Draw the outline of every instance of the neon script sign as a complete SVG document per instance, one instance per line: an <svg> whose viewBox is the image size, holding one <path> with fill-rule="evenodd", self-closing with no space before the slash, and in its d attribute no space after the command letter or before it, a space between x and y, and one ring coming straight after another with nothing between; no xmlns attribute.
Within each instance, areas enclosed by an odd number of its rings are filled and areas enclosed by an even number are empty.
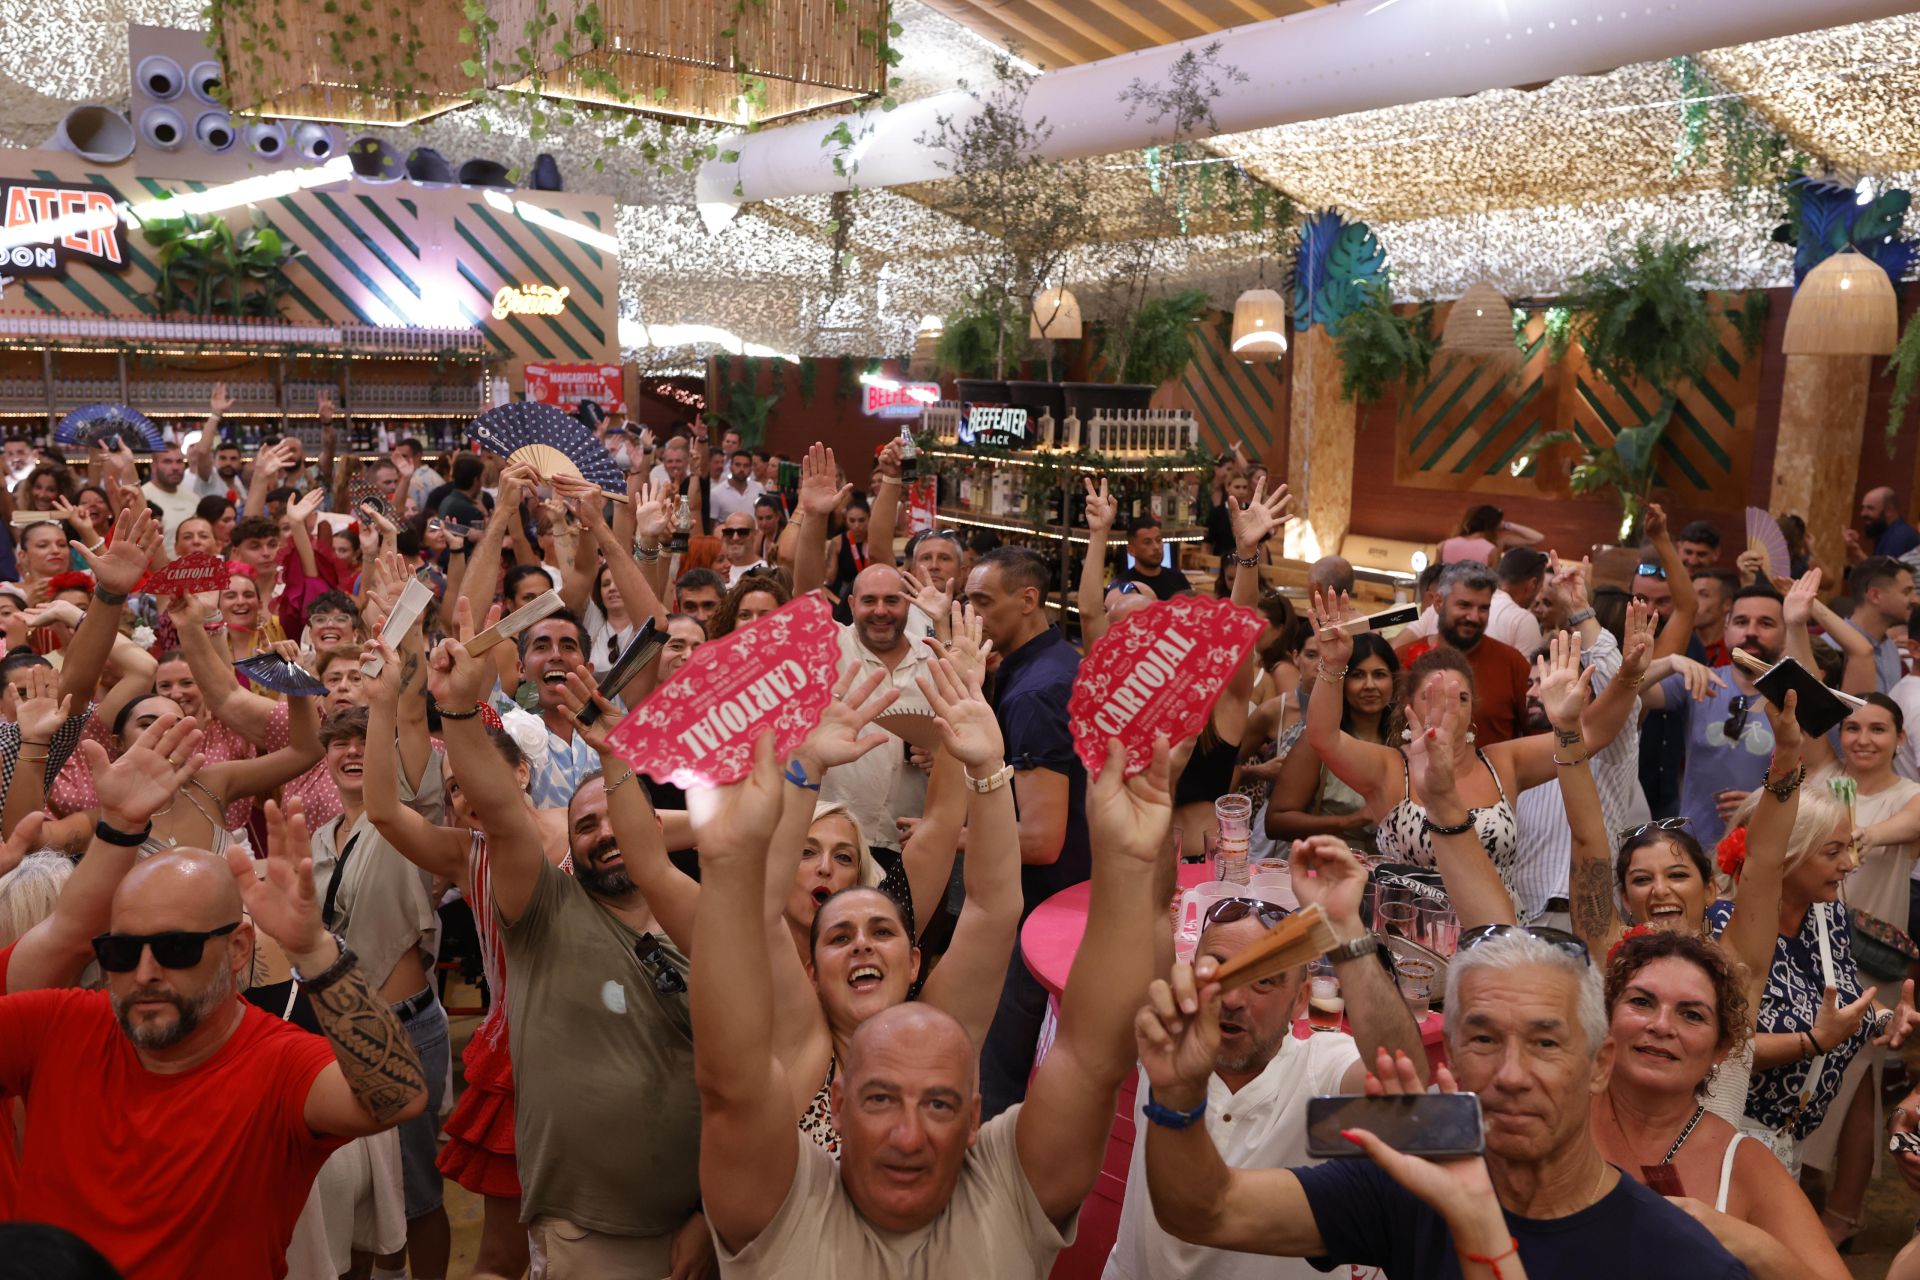
<svg viewBox="0 0 1920 1280"><path fill-rule="evenodd" d="M503 286L494 294L491 311L494 319L504 319L511 315L557 316L563 312L570 293L569 287L556 288L548 285L528 285L523 287Z"/></svg>

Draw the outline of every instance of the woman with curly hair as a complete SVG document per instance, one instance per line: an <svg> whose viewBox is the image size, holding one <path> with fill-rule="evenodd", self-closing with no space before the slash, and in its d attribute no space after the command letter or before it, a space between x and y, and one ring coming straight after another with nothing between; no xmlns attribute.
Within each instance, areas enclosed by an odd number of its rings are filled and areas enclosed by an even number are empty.
<svg viewBox="0 0 1920 1280"><path fill-rule="evenodd" d="M708 639L718 639L776 610L790 601L792 593L784 578L778 573L748 572L728 591L708 625Z"/></svg>
<svg viewBox="0 0 1920 1280"><path fill-rule="evenodd" d="M1612 1058L1605 1091L1595 1094L1590 1109L1591 1134L1602 1155L1629 1176L1675 1199L1759 1280L1794 1277L1840 1280L1849 1275L1807 1199L1765 1145L1751 1140L1707 1108L1706 1088L1713 1070L1749 1038L1752 1019L1745 992L1748 974L1714 943L1688 933L1638 926L1615 946L1604 973Z"/></svg>

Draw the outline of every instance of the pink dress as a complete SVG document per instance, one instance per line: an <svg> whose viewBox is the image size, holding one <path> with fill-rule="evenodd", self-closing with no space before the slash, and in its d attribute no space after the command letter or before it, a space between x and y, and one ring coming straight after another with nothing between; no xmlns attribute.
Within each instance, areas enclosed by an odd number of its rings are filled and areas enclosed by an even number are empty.
<svg viewBox="0 0 1920 1280"><path fill-rule="evenodd" d="M288 707L283 702L272 709L268 722L266 746L259 750L225 723L209 718L200 749L209 765L266 754L285 748L289 744ZM47 797L47 808L56 818L99 807L91 770L77 750L57 777ZM244 796L230 803L224 816L229 831L246 826L253 812L253 796ZM88 717L82 737L96 741L111 755L116 754L109 727L95 714ZM333 814L340 812L337 794L333 798ZM309 808L309 824L320 822ZM325 775L324 761L318 768Z"/></svg>
<svg viewBox="0 0 1920 1280"><path fill-rule="evenodd" d="M1466 561L1487 564L1498 549L1494 543L1483 538L1454 536L1443 541L1438 550L1440 564L1444 565Z"/></svg>

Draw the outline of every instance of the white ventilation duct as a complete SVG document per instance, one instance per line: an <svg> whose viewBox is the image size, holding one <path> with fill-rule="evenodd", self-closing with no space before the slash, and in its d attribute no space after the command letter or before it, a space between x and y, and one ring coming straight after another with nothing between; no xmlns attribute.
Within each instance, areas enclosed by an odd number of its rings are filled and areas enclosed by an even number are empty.
<svg viewBox="0 0 1920 1280"><path fill-rule="evenodd" d="M1501 0L1348 0L1334 5L1036 76L1023 108L1030 123L1044 119L1053 132L1039 153L1054 160L1109 154L1167 141L1144 116L1120 109L1119 94L1136 79L1158 83L1185 52L1220 43L1220 60L1247 73L1212 103L1218 133L1224 134L1608 70L1618 66L1892 16L1912 9L1908 0ZM851 180L833 169L836 156L862 188L939 180L944 153L920 141L937 133L942 115L961 123L980 107L964 90L902 104L890 113L876 109L729 136L717 149L740 153L737 161L707 160L697 174L696 197L709 227L724 226L742 202L846 190ZM850 150L830 144L826 136L844 122L856 141Z"/></svg>

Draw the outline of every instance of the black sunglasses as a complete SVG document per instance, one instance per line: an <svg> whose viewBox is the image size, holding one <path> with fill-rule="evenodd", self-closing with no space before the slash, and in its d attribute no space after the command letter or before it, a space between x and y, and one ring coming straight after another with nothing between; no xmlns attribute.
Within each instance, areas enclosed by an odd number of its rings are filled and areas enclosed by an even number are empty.
<svg viewBox="0 0 1920 1280"><path fill-rule="evenodd" d="M687 983L678 970L662 955L659 942L653 935L649 934L641 938L635 945L637 959L650 978L656 993L665 996L681 994L688 991Z"/></svg>
<svg viewBox="0 0 1920 1280"><path fill-rule="evenodd" d="M1456 947L1456 956L1495 938L1519 935L1526 935L1546 943L1558 950L1587 964L1591 963L1590 951L1582 940L1570 932L1549 926L1524 926L1505 924L1489 924L1477 926L1460 933Z"/></svg>
<svg viewBox="0 0 1920 1280"><path fill-rule="evenodd" d="M1236 897L1218 900L1208 908L1204 917L1204 925L1233 924L1254 915L1264 927L1271 928L1291 914L1288 909L1262 899Z"/></svg>
<svg viewBox="0 0 1920 1280"><path fill-rule="evenodd" d="M720 532L722 539L743 538L750 537L754 531L750 529L722 528Z"/></svg>
<svg viewBox="0 0 1920 1280"><path fill-rule="evenodd" d="M239 927L240 922L236 921L209 931L174 931L145 935L99 934L91 940L96 959L103 970L113 973L131 972L138 967L145 949L151 946L156 964L170 970L191 969L200 963L207 940L231 933Z"/></svg>
<svg viewBox="0 0 1920 1280"><path fill-rule="evenodd" d="M1690 826L1690 818L1683 815L1646 822L1618 832L1616 839L1620 844L1654 831L1675 831L1684 829Z"/></svg>
<svg viewBox="0 0 1920 1280"><path fill-rule="evenodd" d="M1738 695L1730 700L1730 713L1723 726L1724 735L1731 742L1738 741L1744 731L1753 699L1746 695Z"/></svg>

